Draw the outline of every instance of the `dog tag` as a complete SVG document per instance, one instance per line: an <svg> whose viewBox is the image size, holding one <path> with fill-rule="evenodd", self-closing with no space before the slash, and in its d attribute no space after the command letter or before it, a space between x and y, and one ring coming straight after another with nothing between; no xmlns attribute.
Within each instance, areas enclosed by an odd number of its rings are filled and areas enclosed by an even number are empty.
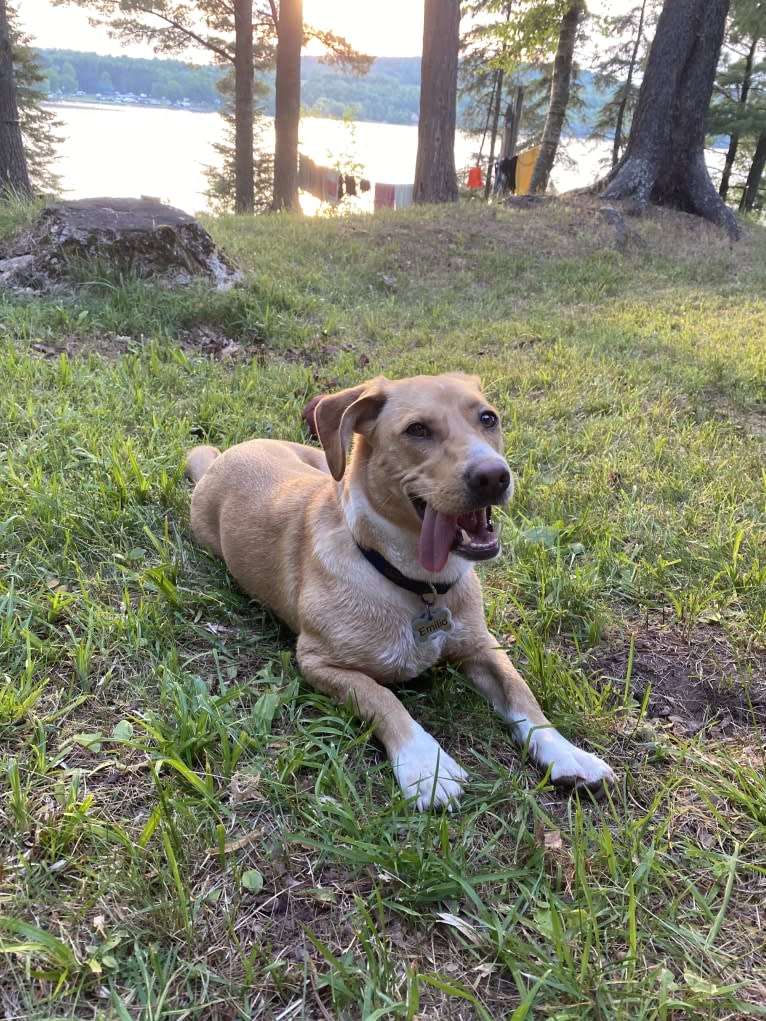
<svg viewBox="0 0 766 1021"><path fill-rule="evenodd" d="M424 644L436 638L442 632L446 632L452 629L452 620L450 611L445 607L428 608L426 613L415 617L412 621L413 634L419 644Z"/></svg>

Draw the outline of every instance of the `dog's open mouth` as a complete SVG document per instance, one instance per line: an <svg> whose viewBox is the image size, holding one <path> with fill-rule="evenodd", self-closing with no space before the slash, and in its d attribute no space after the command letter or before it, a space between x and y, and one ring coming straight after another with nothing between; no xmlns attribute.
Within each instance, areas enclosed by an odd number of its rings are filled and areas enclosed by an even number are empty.
<svg viewBox="0 0 766 1021"><path fill-rule="evenodd" d="M418 554L419 562L427 571L438 572L443 569L451 551L466 559L478 561L495 558L500 552L499 538L494 529L491 515L492 507L482 508L457 517L437 511L423 500L415 498L412 502L422 521Z"/></svg>

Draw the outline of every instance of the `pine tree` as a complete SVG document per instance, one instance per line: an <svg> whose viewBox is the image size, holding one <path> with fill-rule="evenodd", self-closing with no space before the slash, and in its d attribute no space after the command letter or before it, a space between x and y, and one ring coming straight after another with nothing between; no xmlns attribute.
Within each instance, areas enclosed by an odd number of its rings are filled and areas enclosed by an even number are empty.
<svg viewBox="0 0 766 1021"><path fill-rule="evenodd" d="M223 139L212 146L219 158L217 166L206 166L204 170L208 185L205 192L211 210L217 214L232 213L235 208L236 184L236 164L233 72L228 72L216 85L223 98L221 114L225 125ZM266 97L268 90L260 79L256 79L254 85L256 103L254 109L252 162L254 177L253 186L254 212L266 212L271 206L273 175L273 154L264 144L265 115L258 101Z"/></svg>
<svg viewBox="0 0 766 1021"><path fill-rule="evenodd" d="M465 10L472 20L471 26L461 39L461 54L459 67L458 88L462 129L480 139L477 161L482 161L485 145L487 146L487 179L484 194L489 196L497 152L502 157L500 134L501 124L522 83L519 54L512 42L512 24L518 13L516 0L474 0Z"/></svg>
<svg viewBox="0 0 766 1021"><path fill-rule="evenodd" d="M598 48L603 57L595 71L595 84L607 97L596 117L591 137L613 139L609 168L615 167L623 153L639 93L639 79L647 58L650 40L658 17L659 0L641 0L638 5L624 13L603 18L601 22L603 45Z"/></svg>
<svg viewBox="0 0 766 1021"><path fill-rule="evenodd" d="M206 51L214 62L234 69L236 92L234 99L235 137L235 212L252 212L254 203L251 156L253 145L253 119L252 84L254 64L271 56L275 45L274 6L269 0L258 3L257 12L253 8L253 0L163 0L54 0L58 5L71 4L90 9L94 14L94 21L105 26L111 34L127 41L148 43L159 54L182 54L192 48ZM257 19L259 33L254 36L253 27Z"/></svg>
<svg viewBox="0 0 766 1021"><path fill-rule="evenodd" d="M19 28L16 13L9 5L8 12L18 109L23 143L31 187L36 193L56 194L60 187L60 179L53 169L57 156L57 148L63 138L56 132L62 125L53 112L42 105L46 97L47 77L28 38Z"/></svg>
<svg viewBox="0 0 766 1021"><path fill-rule="evenodd" d="M17 195L23 198L31 194L30 184L22 138L18 108L10 28L6 0L0 0L0 199L5 200L11 195Z"/></svg>
<svg viewBox="0 0 766 1021"><path fill-rule="evenodd" d="M303 39L303 0L280 0L277 25L278 39L275 86L275 121L274 182L272 207L275 212L300 210L298 182L298 145L300 110L301 74L301 50Z"/></svg>
<svg viewBox="0 0 766 1021"><path fill-rule="evenodd" d="M742 182L747 172L747 163L759 139L766 131L766 6L759 0L734 0L732 7L715 85L715 97L709 113L708 133L714 136L729 135L729 142L718 191L723 201L727 199L733 173L739 169ZM749 176L751 192L753 185L752 163ZM749 188L743 187L743 200ZM749 208L746 201L740 208Z"/></svg>

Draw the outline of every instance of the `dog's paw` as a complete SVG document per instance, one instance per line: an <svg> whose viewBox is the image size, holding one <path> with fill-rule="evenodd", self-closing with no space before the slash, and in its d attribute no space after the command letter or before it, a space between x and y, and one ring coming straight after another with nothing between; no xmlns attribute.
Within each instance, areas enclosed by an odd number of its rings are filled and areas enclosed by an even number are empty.
<svg viewBox="0 0 766 1021"><path fill-rule="evenodd" d="M565 738L554 728L550 726L530 729L527 744L528 752L535 762L544 770L550 769L550 779L553 784L566 788L587 789L595 793L602 793L608 785L615 782L616 778L610 766L599 757L574 745Z"/></svg>
<svg viewBox="0 0 766 1021"><path fill-rule="evenodd" d="M437 741L418 724L413 722L413 736L399 751L392 764L396 778L405 796L412 800L419 811L444 807L451 811L462 795L462 783L467 779L467 775L460 765L440 747Z"/></svg>

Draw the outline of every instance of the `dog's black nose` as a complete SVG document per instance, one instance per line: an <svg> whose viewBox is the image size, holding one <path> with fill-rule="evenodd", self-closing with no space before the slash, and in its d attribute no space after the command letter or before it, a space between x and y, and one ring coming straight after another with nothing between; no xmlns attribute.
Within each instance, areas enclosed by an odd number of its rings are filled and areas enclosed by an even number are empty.
<svg viewBox="0 0 766 1021"><path fill-rule="evenodd" d="M498 458L483 458L472 465L466 470L465 479L468 488L480 505L485 506L501 501L509 488L511 483L511 473L505 462Z"/></svg>

